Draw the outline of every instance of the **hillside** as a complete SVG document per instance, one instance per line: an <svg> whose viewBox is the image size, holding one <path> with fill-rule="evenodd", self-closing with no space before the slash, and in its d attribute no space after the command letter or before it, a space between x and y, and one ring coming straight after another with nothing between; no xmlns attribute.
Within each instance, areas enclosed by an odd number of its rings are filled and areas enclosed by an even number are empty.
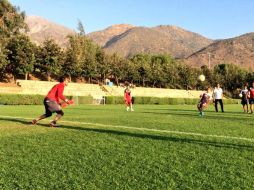
<svg viewBox="0 0 254 190"><path fill-rule="evenodd" d="M119 35L134 27L134 26L126 24L117 24L109 27L104 30L93 32L88 34L87 36L91 39L96 43L102 47L106 45L106 43L114 37Z"/></svg>
<svg viewBox="0 0 254 190"><path fill-rule="evenodd" d="M29 28L29 30L28 34L31 38L36 44L40 44L46 39L52 38L53 39L61 46L64 47L67 45L68 40L67 37L66 39L67 35L75 33L74 32L74 31L68 28L58 24L52 22L45 19L41 17L35 16L28 16L25 21L27 24Z"/></svg>
<svg viewBox="0 0 254 190"><path fill-rule="evenodd" d="M254 63L253 65L254 55L254 33L248 33L234 38L222 40L217 41L204 48L188 57L188 58L183 61L186 61L184 62L193 66L199 67L203 65L208 65L209 59L209 52L210 54L210 63L211 67L212 67L217 64L222 63L230 63L235 64L248 69L254 69Z"/></svg>
<svg viewBox="0 0 254 190"><path fill-rule="evenodd" d="M86 35L101 47L104 47L107 52L112 53L116 52L121 55L126 56L130 56L139 53L165 53L170 54L174 57L185 57L210 44L213 41L198 34L191 32L185 30L175 26L159 26L150 28L146 27L137 27L126 24L117 24L109 27L104 30L93 32ZM73 30L40 17L36 16L27 16L26 21L30 30L28 34L35 43L40 44L47 38L53 38L60 46L65 47L67 43L66 35L75 33Z"/></svg>
<svg viewBox="0 0 254 190"><path fill-rule="evenodd" d="M172 26L159 26L151 28L145 27L136 27L132 28L121 34L112 38L112 39L108 41L104 47L107 52L112 53L116 52L122 55L127 57L139 53L163 53L170 54L174 57L185 57L202 48L210 44L213 41L200 35L185 30L178 27Z"/></svg>
<svg viewBox="0 0 254 190"><path fill-rule="evenodd" d="M185 63L199 68L202 65L208 65L209 55L210 53L210 64L212 68L215 64L224 63L229 63L236 64L249 69L254 69L253 59L254 61L254 33L250 33L237 37L229 39L213 41L195 33L185 30L179 27L167 25L163 25L155 27L137 27L126 24L120 24L116 25L112 25L104 30L87 34L88 37L96 43L104 48L108 53L112 53L116 52L121 55L128 57L138 53L163 53L170 54L174 57L183 59ZM64 48L67 44L67 35L75 33L73 30L40 17L36 16L27 16L26 22L31 30L27 33L35 43L39 44L48 38L54 38L58 44Z"/></svg>

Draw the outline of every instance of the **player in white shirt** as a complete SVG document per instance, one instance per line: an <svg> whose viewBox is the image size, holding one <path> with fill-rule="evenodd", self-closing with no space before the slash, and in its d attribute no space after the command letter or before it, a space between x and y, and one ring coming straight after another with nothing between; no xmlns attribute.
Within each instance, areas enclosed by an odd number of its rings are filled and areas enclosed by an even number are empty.
<svg viewBox="0 0 254 190"><path fill-rule="evenodd" d="M218 112L218 102L220 103L221 111L224 112L223 101L222 102L223 96L223 92L222 88L221 88L219 83L218 83L213 92L215 107L215 111Z"/></svg>

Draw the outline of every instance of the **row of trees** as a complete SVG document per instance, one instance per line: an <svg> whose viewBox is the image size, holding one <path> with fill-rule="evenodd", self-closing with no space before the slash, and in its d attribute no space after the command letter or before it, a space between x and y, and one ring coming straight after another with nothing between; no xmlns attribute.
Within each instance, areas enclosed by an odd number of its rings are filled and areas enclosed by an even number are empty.
<svg viewBox="0 0 254 190"><path fill-rule="evenodd" d="M80 33L68 37L69 41L69 46L63 50L54 40L50 39L45 40L43 44L38 46L33 43L26 34L27 27L24 22L25 14L18 9L14 7L6 0L0 1L0 76L2 80L11 74L14 78L21 77L27 79L31 76L37 76L50 80L58 78L58 75L67 74L74 80L85 80L88 82L102 82L108 77L117 84L127 81L139 86L172 88L199 89L207 85L215 85L218 81L226 89L231 92L240 87L244 82L253 80L253 73L231 64L220 64L211 69L204 66L200 68L193 68L184 64L168 55L138 54L129 58L124 58L116 54L109 55L102 49L85 36L85 32L81 23L79 23ZM207 80L201 83L197 79L202 72L205 75Z"/></svg>

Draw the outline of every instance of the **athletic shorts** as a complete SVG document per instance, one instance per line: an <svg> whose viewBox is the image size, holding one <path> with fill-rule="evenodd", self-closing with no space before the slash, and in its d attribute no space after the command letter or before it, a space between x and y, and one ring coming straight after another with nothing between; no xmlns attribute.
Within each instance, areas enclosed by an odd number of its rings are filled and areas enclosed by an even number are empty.
<svg viewBox="0 0 254 190"><path fill-rule="evenodd" d="M249 99L249 104L254 104L254 99L252 98Z"/></svg>
<svg viewBox="0 0 254 190"><path fill-rule="evenodd" d="M129 99L127 100L125 100L126 105L129 105L133 102Z"/></svg>
<svg viewBox="0 0 254 190"><path fill-rule="evenodd" d="M199 102L198 104L198 108L199 106L201 108L206 106L208 104L205 102Z"/></svg>
<svg viewBox="0 0 254 190"><path fill-rule="evenodd" d="M62 109L61 107L56 101L45 98L44 101L44 103L46 114L49 113L53 113L61 110Z"/></svg>
<svg viewBox="0 0 254 190"><path fill-rule="evenodd" d="M249 103L249 101L247 100L242 100L241 103L243 105L248 105Z"/></svg>

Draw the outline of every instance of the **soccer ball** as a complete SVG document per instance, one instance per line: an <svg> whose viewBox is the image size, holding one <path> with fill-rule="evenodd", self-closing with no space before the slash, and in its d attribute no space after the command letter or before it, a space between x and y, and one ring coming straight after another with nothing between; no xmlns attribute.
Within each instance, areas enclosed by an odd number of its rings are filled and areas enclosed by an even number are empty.
<svg viewBox="0 0 254 190"><path fill-rule="evenodd" d="M243 97L242 93L240 93L239 96L241 99Z"/></svg>
<svg viewBox="0 0 254 190"><path fill-rule="evenodd" d="M198 79L202 82L205 81L205 76L203 75L199 75Z"/></svg>

